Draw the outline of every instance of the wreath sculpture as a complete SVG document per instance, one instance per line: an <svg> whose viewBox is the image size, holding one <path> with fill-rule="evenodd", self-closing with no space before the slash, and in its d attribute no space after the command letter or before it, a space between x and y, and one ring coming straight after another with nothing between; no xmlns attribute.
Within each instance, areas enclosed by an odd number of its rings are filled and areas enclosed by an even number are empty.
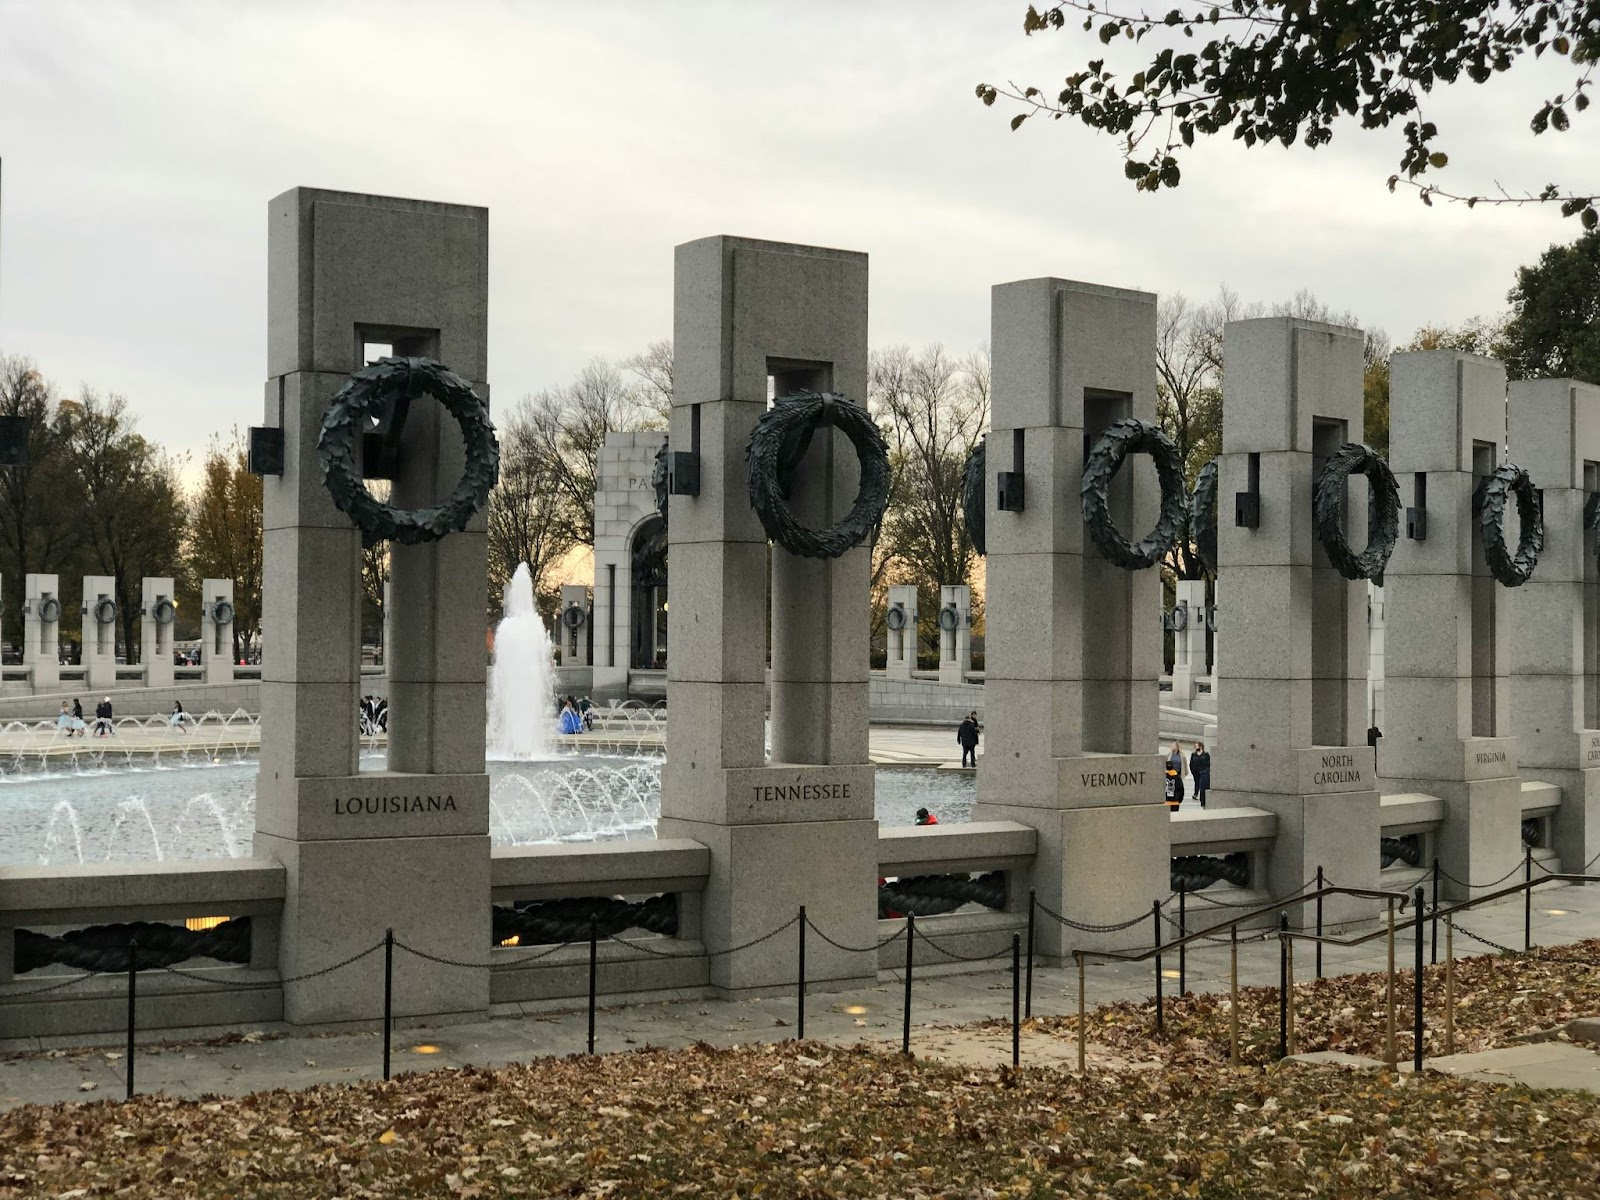
<svg viewBox="0 0 1600 1200"><path fill-rule="evenodd" d="M585 610L577 604L573 604L564 609L562 615L562 623L569 629L575 630L581 628L586 620Z"/></svg>
<svg viewBox="0 0 1600 1200"><path fill-rule="evenodd" d="M61 605L59 599L53 596L46 596L39 602L38 615L41 622L46 623L56 623L59 619L61 611Z"/></svg>
<svg viewBox="0 0 1600 1200"><path fill-rule="evenodd" d="M213 624L219 626L225 626L233 623L236 615L234 605L225 599L218 599L212 607L210 615Z"/></svg>
<svg viewBox="0 0 1600 1200"><path fill-rule="evenodd" d="M94 607L94 615L96 623L100 625L109 625L114 623L118 614L118 607L114 599L105 597L98 600Z"/></svg>
<svg viewBox="0 0 1600 1200"><path fill-rule="evenodd" d="M980 556L986 555L985 499L986 447L987 433L969 455L963 467L962 480L962 504L964 520L973 549Z"/></svg>
<svg viewBox="0 0 1600 1200"><path fill-rule="evenodd" d="M1506 588L1519 587L1532 576L1543 546L1544 530L1542 510L1537 493L1527 472L1515 464L1505 463L1498 467L1482 484L1477 498L1479 529L1486 562L1493 576ZM1520 526L1519 542L1515 555L1509 553L1505 541L1503 521L1508 496L1515 495Z"/></svg>
<svg viewBox="0 0 1600 1200"><path fill-rule="evenodd" d="M665 437L655 457L652 472L652 485L655 495L657 512L661 517L663 528L667 526L668 516L670 482L668 465L669 441Z"/></svg>
<svg viewBox="0 0 1600 1200"><path fill-rule="evenodd" d="M386 358L354 372L333 399L323 419L318 445L325 483L339 509L349 515L362 532L365 546L386 540L411 545L437 540L452 532L462 531L473 515L482 509L498 476L498 444L485 402L476 396L468 382L433 360L422 358ZM461 480L443 504L420 510L401 510L377 499L365 485L356 464L356 447L371 418L377 417L392 400L411 399L430 393L459 424L466 448L466 463Z"/></svg>
<svg viewBox="0 0 1600 1200"><path fill-rule="evenodd" d="M1313 515L1319 539L1335 569L1347 580L1369 580L1382 587L1384 571L1397 542L1400 507L1398 484L1386 461L1368 446L1348 442L1327 460L1316 482L1313 499ZM1368 512L1368 541L1366 549L1357 555L1348 544L1343 527L1345 486L1350 475L1359 473L1368 479L1371 491Z"/></svg>
<svg viewBox="0 0 1600 1200"><path fill-rule="evenodd" d="M954 604L950 604L943 607L938 613L937 622L940 629L950 633L956 631L960 625L960 612Z"/></svg>
<svg viewBox="0 0 1600 1200"><path fill-rule="evenodd" d="M1190 502L1190 521L1196 552L1203 566L1214 576L1218 573L1218 464L1214 458L1204 466L1198 474Z"/></svg>
<svg viewBox="0 0 1600 1200"><path fill-rule="evenodd" d="M780 398L762 415L750 437L747 456L750 501L770 540L798 557L834 559L875 536L887 506L890 479L887 444L866 409L838 394L804 392ZM800 523L787 502L794 472L818 429L831 426L843 432L855 447L860 467L860 483L850 511L843 520L826 529L814 530Z"/></svg>
<svg viewBox="0 0 1600 1200"><path fill-rule="evenodd" d="M175 621L177 612L175 603L169 598L162 598L155 603L152 610L152 616L158 625L171 625Z"/></svg>
<svg viewBox="0 0 1600 1200"><path fill-rule="evenodd" d="M1177 537L1187 514L1188 504L1181 459L1175 444L1158 426L1132 418L1116 422L1103 432L1086 458L1080 491L1084 523L1092 540L1105 558L1126 570L1140 570L1158 564ZM1111 480L1130 453L1148 453L1155 462L1161 493L1160 515L1152 532L1138 543L1131 543L1115 526L1109 509L1108 496Z"/></svg>
<svg viewBox="0 0 1600 1200"><path fill-rule="evenodd" d="M896 631L901 631L906 627L908 618L907 611L902 604L896 603L890 607L886 615L886 623L889 629Z"/></svg>

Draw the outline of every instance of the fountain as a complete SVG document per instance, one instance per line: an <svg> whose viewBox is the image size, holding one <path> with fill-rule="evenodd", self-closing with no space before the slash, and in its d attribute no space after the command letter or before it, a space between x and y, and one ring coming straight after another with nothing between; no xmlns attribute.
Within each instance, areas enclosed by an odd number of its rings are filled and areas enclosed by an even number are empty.
<svg viewBox="0 0 1600 1200"><path fill-rule="evenodd" d="M532 576L526 563L518 566L504 593L503 618L496 627L487 701L487 758L501 761L552 758L553 706L553 649L550 636L535 608Z"/></svg>

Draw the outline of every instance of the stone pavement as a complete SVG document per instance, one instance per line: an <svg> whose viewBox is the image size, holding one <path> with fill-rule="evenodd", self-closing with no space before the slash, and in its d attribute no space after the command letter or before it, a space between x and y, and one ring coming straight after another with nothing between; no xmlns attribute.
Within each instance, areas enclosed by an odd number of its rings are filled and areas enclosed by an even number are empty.
<svg viewBox="0 0 1600 1200"><path fill-rule="evenodd" d="M373 1079L381 1076L381 1040L374 1029L318 1031L278 1024L251 1031L208 1029L140 1034L135 1066L136 1089L190 1097ZM502 1004L490 1018L461 1024L405 1023L394 1032L394 1073L468 1065L489 1066L584 1051L587 1016L581 1004ZM602 997L595 1046L602 1054L647 1046L682 1047L701 1041L718 1046L789 1039L797 1034L793 993L756 999L717 999L694 994L621 1005ZM1009 1062L1009 1032L958 1033L951 1027L1010 1017L1011 985L1008 965L973 973L953 973L952 967L917 966L913 983L913 1050L973 1065ZM0 1105L121 1097L124 1087L123 1036L94 1039L14 1040L0 1043ZM835 993L814 993L808 998L806 1035L834 1044L898 1044L902 1018L902 972L886 971L874 986ZM1574 1055L1540 1046L1489 1052L1503 1057L1453 1067L1468 1073L1499 1071L1534 1086L1584 1086L1579 1076L1600 1081L1600 1055L1581 1062ZM1535 895L1535 942L1548 946L1600 936L1600 889L1552 885ZM1153 964L1092 964L1087 977L1088 1005L1148 997L1153 992ZM1070 963L1065 968L1035 966L1034 1015L1075 1013L1078 975ZM1240 943L1240 986L1277 986L1277 941L1254 932ZM1473 913L1463 925L1492 940L1521 947L1522 905L1493 905ZM1201 946L1188 954L1187 981L1191 990L1224 990L1229 984L1226 946ZM1387 957L1383 938L1358 948L1327 947L1324 968L1329 975L1383 969ZM1072 1042L1030 1033L1024 1039L1023 1062L1071 1062ZM1397 962L1411 962L1411 930L1406 925L1397 936ZM1457 954L1463 957L1483 951L1457 929ZM1169 955L1163 962L1169 995L1176 991L1176 961ZM1310 948L1301 945L1297 980L1310 977ZM933 952L919 944L919 959L929 960ZM1106 1061L1105 1052L1091 1046L1095 1061Z"/></svg>

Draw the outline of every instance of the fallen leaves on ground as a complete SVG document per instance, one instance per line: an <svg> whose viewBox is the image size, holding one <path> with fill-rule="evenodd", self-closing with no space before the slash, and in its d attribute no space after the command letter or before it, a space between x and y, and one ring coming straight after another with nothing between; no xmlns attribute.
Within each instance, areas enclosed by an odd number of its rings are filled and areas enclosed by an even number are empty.
<svg viewBox="0 0 1600 1200"><path fill-rule="evenodd" d="M1532 1033L1559 1028L1575 1018L1600 1015L1600 939L1536 949L1526 954L1461 957L1455 962L1454 1053L1469 1053L1500 1047ZM1230 997L1226 992L1167 997L1164 1003L1164 1032L1155 1033L1155 1000L1109 1004L1088 1013L1088 1041L1130 1052L1226 1061L1229 1052ZM1380 972L1297 982L1294 988L1295 1052L1336 1051L1382 1059L1386 1053L1388 1018L1388 974ZM1239 1034L1242 1063L1265 1064L1277 1059L1280 1023L1279 992L1275 986L1239 989ZM1424 965L1424 1055L1430 1058L1446 1054L1446 965ZM1396 1057L1404 1063L1413 1057L1414 973L1409 969L1395 971ZM1075 1040L1077 1016L1037 1020L1038 1027ZM1307 966L1303 949L1298 958L1302 980Z"/></svg>
<svg viewBox="0 0 1600 1200"><path fill-rule="evenodd" d="M1209 1063L1126 1072L970 1071L867 1050L790 1043L762 1048L662 1050L406 1076L394 1081L189 1101L147 1095L127 1104L28 1106L0 1115L0 1196L233 1197L576 1196L948 1197L1164 1196L1229 1197L1436 1195L1506 1198L1581 1194L1591 1188L1600 1151L1600 1107L1588 1096L1524 1091L1439 1077L1409 1078L1322 1068L1234 1071Z"/></svg>

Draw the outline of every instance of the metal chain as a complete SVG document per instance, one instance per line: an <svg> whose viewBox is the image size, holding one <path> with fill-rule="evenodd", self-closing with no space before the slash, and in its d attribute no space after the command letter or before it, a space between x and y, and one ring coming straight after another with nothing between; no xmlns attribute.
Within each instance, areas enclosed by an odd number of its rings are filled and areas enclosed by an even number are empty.
<svg viewBox="0 0 1600 1200"><path fill-rule="evenodd" d="M396 949L402 950L416 957L441 965L469 969L486 969L492 965L488 961L480 962L470 962L459 960L455 960L435 955L416 949L397 939L394 943Z"/></svg>
<svg viewBox="0 0 1600 1200"><path fill-rule="evenodd" d="M1493 888L1509 879L1519 871L1524 870L1524 862L1519 860L1508 872L1494 881L1486 883L1473 883L1459 878L1444 869L1442 865L1438 868L1440 876L1462 887L1471 888Z"/></svg>
<svg viewBox="0 0 1600 1200"><path fill-rule="evenodd" d="M530 952L514 958L506 956L498 959L492 959L489 965L515 967L525 963L541 960L552 955L558 951L580 943L568 941L554 944L535 952Z"/></svg>
<svg viewBox="0 0 1600 1200"><path fill-rule="evenodd" d="M169 974L199 982L237 988L259 988L267 986L281 987L320 977L341 969L383 948L385 944L381 941L346 959L317 970L277 981L263 980L234 980L221 976L202 975L171 966L163 966L158 968Z"/></svg>
<svg viewBox="0 0 1600 1200"><path fill-rule="evenodd" d="M1186 894L1192 899L1196 899L1214 907L1242 909L1256 908L1264 906L1259 902L1233 902L1217 900L1200 891L1192 891ZM1317 880L1313 877L1294 890L1282 897L1269 900L1269 904L1286 902L1293 899L1316 885ZM1335 886L1324 876L1323 886Z"/></svg>
<svg viewBox="0 0 1600 1200"><path fill-rule="evenodd" d="M1516 954L1521 953L1512 948L1476 934L1457 923L1454 927L1456 931L1461 933L1474 940L1506 954Z"/></svg>
<svg viewBox="0 0 1600 1200"><path fill-rule="evenodd" d="M895 933L871 946L861 947L847 946L833 939L810 919L809 914L806 919L807 926L819 936L823 941L837 949L849 953L876 953L896 941L904 935L909 924L903 925Z"/></svg>
<svg viewBox="0 0 1600 1200"><path fill-rule="evenodd" d="M936 942L918 927L915 932L919 939L938 952L954 960L965 962L984 962L1011 955L1011 946L1006 946L1001 950L994 953L983 955L964 955L948 949Z"/></svg>
<svg viewBox="0 0 1600 1200"><path fill-rule="evenodd" d="M1108 933L1122 931L1149 919L1150 913L1148 909L1134 917L1119 923L1099 925L1077 922L1056 912L1041 902L1035 901L1037 909L1063 925L1081 932L1092 933Z"/></svg>
<svg viewBox="0 0 1600 1200"><path fill-rule="evenodd" d="M685 959L704 958L709 959L738 953L770 940L785 932L797 924L800 918L798 914L793 918L769 932L741 944L721 950L696 952L686 954L655 949L642 941L628 941L616 935L607 935L607 939L632 949L641 950L650 955L661 958Z"/></svg>
<svg viewBox="0 0 1600 1200"><path fill-rule="evenodd" d="M32 997L58 991L101 973L90 972L70 977L64 980L41 987L22 992L7 992L2 999L7 1001Z"/></svg>

